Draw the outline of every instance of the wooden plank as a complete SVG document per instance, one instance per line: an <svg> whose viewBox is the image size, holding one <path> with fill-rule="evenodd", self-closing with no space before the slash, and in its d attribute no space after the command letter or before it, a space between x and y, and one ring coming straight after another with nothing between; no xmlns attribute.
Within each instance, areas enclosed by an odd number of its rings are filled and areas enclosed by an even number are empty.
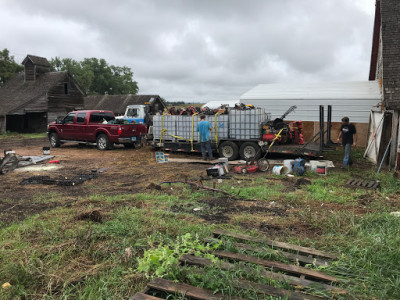
<svg viewBox="0 0 400 300"><path fill-rule="evenodd" d="M234 279L232 283L234 287L244 290L250 290L260 295L266 295L288 299L297 300L306 300L304 299L313 300L321 300L321 298L296 291L286 290L281 288L277 288L272 286L258 283L249 281L248 280ZM198 275L203 276L207 273L203 270L196 269L191 271Z"/></svg>
<svg viewBox="0 0 400 300"><path fill-rule="evenodd" d="M235 260L242 261L264 266L265 267L271 268L286 272L292 274L300 275L304 275L309 278L330 282L338 282L340 281L336 278L318 271L312 270L306 268L274 261L267 260L252 256L244 254L221 251L216 251L212 253L216 256L223 258Z"/></svg>
<svg viewBox="0 0 400 300"><path fill-rule="evenodd" d="M164 298L160 298L149 295L142 293L136 293L135 295L128 299L131 300L161 300Z"/></svg>
<svg viewBox="0 0 400 300"><path fill-rule="evenodd" d="M182 295L195 299L204 300L213 300L230 299L234 299L238 300L242 298L223 295L219 293L214 294L213 291L200 288L189 285L188 284L178 283L160 278L154 278L149 284L148 282L148 287L158 290L170 293Z"/></svg>
<svg viewBox="0 0 400 300"><path fill-rule="evenodd" d="M353 181L354 183L355 179L354 178L350 178L349 180L348 178L348 182L347 180L346 185L351 185Z"/></svg>
<svg viewBox="0 0 400 300"><path fill-rule="evenodd" d="M233 282L236 287L243 289L255 291L258 294L262 294L277 297L285 298L295 300L321 300L321 298L316 296L308 295L300 292L281 289L266 285L258 283L248 281L244 280L234 280Z"/></svg>
<svg viewBox="0 0 400 300"><path fill-rule="evenodd" d="M278 255L281 255L285 257L289 260L294 262L298 262L304 265L305 264L310 264L320 266L329 266L330 262L316 258L311 257L282 251L273 249L272 251ZM264 252L269 250L271 251L271 249L267 249L260 247L254 247L246 244L240 243L233 243L231 244L240 250L244 250L256 252ZM221 240L217 239L207 238L203 240L208 243L217 242Z"/></svg>
<svg viewBox="0 0 400 300"><path fill-rule="evenodd" d="M217 237L222 236L226 236L242 240L250 241L260 243L264 243L274 248L279 248L285 250L290 250L298 252L303 254L320 257L332 259L337 259L336 255L324 252L311 248L304 247L287 243L265 239L256 238L248 235L222 230L214 230L213 234Z"/></svg>
<svg viewBox="0 0 400 300"><path fill-rule="evenodd" d="M345 290L323 283L313 281L307 279L303 279L289 275L277 273L265 270L261 270L261 275L266 278L280 281L285 282L297 288L310 287L321 288L326 290L332 293L339 294L344 294L347 292ZM212 260L208 259L191 255L184 255L180 258L180 262L191 265L202 267L213 265ZM221 261L214 264L215 266L220 268L223 270L235 270L239 268L245 271L250 274L255 271L253 269L245 265L240 265L240 266L230 263Z"/></svg>

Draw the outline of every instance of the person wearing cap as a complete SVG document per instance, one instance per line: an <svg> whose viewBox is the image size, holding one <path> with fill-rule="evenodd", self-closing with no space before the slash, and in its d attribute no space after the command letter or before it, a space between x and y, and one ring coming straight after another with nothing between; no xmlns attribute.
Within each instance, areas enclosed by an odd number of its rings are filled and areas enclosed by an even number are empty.
<svg viewBox="0 0 400 300"><path fill-rule="evenodd" d="M342 169L351 166L353 163L351 157L351 146L355 147L357 143L357 137L356 130L355 126L351 123L349 122L349 118L347 117L343 117L339 135L337 140L339 143L340 139L342 139L342 143L344 150L344 156Z"/></svg>
<svg viewBox="0 0 400 300"><path fill-rule="evenodd" d="M206 160L207 153L207 151L209 156L210 160L213 160L213 156L212 151L210 138L211 124L207 121L205 119L205 115L201 115L200 117L200 121L197 126L197 132L199 132L201 145L202 156L203 160Z"/></svg>

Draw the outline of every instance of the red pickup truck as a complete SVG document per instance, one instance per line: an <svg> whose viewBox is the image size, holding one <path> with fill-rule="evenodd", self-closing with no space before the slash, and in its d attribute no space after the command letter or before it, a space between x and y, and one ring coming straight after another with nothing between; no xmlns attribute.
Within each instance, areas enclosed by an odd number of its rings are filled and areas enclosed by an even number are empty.
<svg viewBox="0 0 400 300"><path fill-rule="evenodd" d="M141 124L123 124L123 121L116 120L114 114L110 111L90 110L72 111L60 121L59 119L47 125L47 132L51 147L59 147L63 142L71 141L89 143L96 143L98 150L105 150L112 149L114 144L124 144L124 146L129 148L139 144L144 141L147 133L147 129L145 125Z"/></svg>

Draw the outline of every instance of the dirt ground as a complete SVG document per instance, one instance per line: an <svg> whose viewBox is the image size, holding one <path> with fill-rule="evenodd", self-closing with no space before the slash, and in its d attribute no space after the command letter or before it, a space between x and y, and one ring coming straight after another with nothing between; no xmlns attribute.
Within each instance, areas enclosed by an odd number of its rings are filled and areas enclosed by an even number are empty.
<svg viewBox="0 0 400 300"><path fill-rule="evenodd" d="M59 148L52 148L50 154L55 156L53 160L60 160L59 169L40 171L29 171L25 172L23 168L0 177L0 222L10 223L40 212L46 210L75 201L80 197L93 194L108 195L144 192L151 183L157 184L163 181L192 179L197 178L206 171L207 165L196 166L185 164L160 164L155 161L155 153L150 146L140 149L126 149L121 146L116 146L114 150L108 151L99 151L95 147L68 143ZM61 178L70 178L82 174L89 174L99 168L101 172L96 179L74 186L44 185L40 184L34 185L21 185L21 180L34 176L49 176L56 179ZM32 139L27 142L15 141L15 143L9 140L5 143L0 142L0 149L11 149L20 155L42 155L42 147L48 146L47 141L42 139ZM55 200L41 203L40 197L44 192L48 194L54 193Z"/></svg>
<svg viewBox="0 0 400 300"><path fill-rule="evenodd" d="M55 170L35 171L24 171L23 168L0 177L0 226L22 220L29 216L61 206L70 206L81 198L91 195L113 195L146 192L152 189L160 190L159 183L165 181L187 180L199 182L200 177L206 175L206 169L210 165L174 163L162 164L156 162L154 150L150 147L146 147L139 149L126 149L121 146L116 146L114 150L106 151L100 151L92 146L84 146L70 143L58 148L52 148L51 153L60 163ZM248 229L254 229L271 234L296 233L301 235L314 236L319 234L319 229L295 220L290 216L298 215L301 209L277 202L256 201L252 199L244 200L234 200L215 192L211 198L194 203L174 205L169 209L173 212L186 212L200 217L204 222L217 223L233 223ZM34 176L49 176L54 179L63 178L70 178L83 174L90 174L95 171L101 171L96 178L79 185L71 186L49 185L21 185L22 180ZM42 147L48 145L47 139L31 139L26 141L8 139L6 144L0 140L0 149L11 149L20 155L42 155ZM292 192L304 185L310 183L306 178L299 181L275 178L270 177L271 182L278 181L286 188L281 192ZM323 207L315 207L314 210L347 210L346 206L334 203L328 203ZM369 199L360 199L360 206L356 208L358 213L367 213L365 202ZM250 180L266 174L264 173L254 173L244 178L241 174L242 181ZM255 216L251 218L233 219L238 214L246 214ZM187 158L192 156L178 153L169 157ZM166 193L173 192L164 186L161 190ZM278 223L273 222L275 217L280 218ZM281 220L286 218L288 219L287 224ZM205 182L210 187L212 182ZM41 202L41 197L47 198ZM238 181L233 180L232 184ZM199 158L198 154L194 157Z"/></svg>

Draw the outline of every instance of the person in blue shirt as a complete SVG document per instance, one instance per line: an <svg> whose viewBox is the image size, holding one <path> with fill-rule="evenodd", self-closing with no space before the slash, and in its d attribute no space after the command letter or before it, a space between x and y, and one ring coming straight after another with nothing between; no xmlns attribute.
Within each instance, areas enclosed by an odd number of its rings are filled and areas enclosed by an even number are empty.
<svg viewBox="0 0 400 300"><path fill-rule="evenodd" d="M206 160L206 153L208 150L208 153L210 160L213 160L213 156L211 147L210 134L211 128L211 124L207 121L205 120L205 116L201 114L200 119L202 120L198 123L197 128L197 132L199 132L201 145L202 156L203 160Z"/></svg>

